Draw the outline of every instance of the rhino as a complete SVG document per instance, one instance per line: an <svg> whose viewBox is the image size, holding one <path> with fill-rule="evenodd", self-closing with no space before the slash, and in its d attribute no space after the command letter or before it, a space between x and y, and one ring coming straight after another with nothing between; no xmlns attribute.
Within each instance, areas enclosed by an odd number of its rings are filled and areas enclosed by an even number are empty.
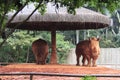
<svg viewBox="0 0 120 80"><path fill-rule="evenodd" d="M48 51L49 47L46 41L42 39L37 39L39 40L35 40L32 44L32 50L36 60L36 64L43 64L41 65L46 64L47 54L48 56Z"/></svg>
<svg viewBox="0 0 120 80"><path fill-rule="evenodd" d="M91 66L91 62L93 67L98 66L96 64L96 60L97 60L100 53L100 49L99 42L100 38L92 37L93 38L89 38L89 40L80 41L76 46L76 50L75 51L77 59L76 58L77 62L76 66L77 64L77 66L81 64L79 64L79 59L82 55L83 57L82 61L83 65L84 66L85 66L85 62L87 59L88 64L87 62L87 66L91 67L89 66Z"/></svg>

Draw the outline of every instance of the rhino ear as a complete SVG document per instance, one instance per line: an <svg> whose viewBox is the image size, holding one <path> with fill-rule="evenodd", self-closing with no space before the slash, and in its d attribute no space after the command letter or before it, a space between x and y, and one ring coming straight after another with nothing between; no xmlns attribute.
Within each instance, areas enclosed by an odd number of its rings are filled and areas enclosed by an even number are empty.
<svg viewBox="0 0 120 80"><path fill-rule="evenodd" d="M100 41L100 38L97 38L97 41Z"/></svg>
<svg viewBox="0 0 120 80"><path fill-rule="evenodd" d="M89 36L88 40L90 41L91 39Z"/></svg>
<svg viewBox="0 0 120 80"><path fill-rule="evenodd" d="M89 42L93 41L93 38L91 36L89 39Z"/></svg>

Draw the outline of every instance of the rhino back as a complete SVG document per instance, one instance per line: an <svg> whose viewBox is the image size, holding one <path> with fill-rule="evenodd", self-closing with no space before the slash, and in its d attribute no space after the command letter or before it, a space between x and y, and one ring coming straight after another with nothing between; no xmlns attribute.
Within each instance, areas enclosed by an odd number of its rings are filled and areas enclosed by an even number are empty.
<svg viewBox="0 0 120 80"><path fill-rule="evenodd" d="M39 40L34 41L32 45L32 49L34 54L40 54L40 53L44 54L48 52L48 45L46 41L41 39L37 39Z"/></svg>
<svg viewBox="0 0 120 80"><path fill-rule="evenodd" d="M89 51L89 44L90 44L89 40L83 40L85 41L80 41L76 46L76 55L78 53L79 54L81 52L85 54L86 52L86 55Z"/></svg>

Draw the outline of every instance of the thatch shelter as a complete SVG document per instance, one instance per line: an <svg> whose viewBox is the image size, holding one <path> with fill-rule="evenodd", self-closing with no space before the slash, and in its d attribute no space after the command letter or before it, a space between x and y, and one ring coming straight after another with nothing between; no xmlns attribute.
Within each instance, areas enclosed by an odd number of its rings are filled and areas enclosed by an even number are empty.
<svg viewBox="0 0 120 80"><path fill-rule="evenodd" d="M63 7L56 10L55 5L54 7L52 3L48 3L47 8L47 12L43 15L41 15L38 11L33 14L26 23L23 24L18 26L16 29L31 30L40 30L51 31L52 41L52 50L51 59L51 63L57 63L56 46L56 30L71 30L88 29L94 29L103 28L109 26L110 22L110 21L109 17L106 16L100 13L96 12L93 11L82 7L78 9L76 9L76 15L70 14L67 13L67 9L64 7L63 9ZM31 11L29 11L30 10L32 10L33 6L31 7L28 6L27 9L23 9L14 19L7 27L10 28L14 28L14 26L15 26L19 23L25 20L29 15ZM13 14L14 13L9 13L8 16L8 20L10 20ZM28 11L27 10L28 8Z"/></svg>

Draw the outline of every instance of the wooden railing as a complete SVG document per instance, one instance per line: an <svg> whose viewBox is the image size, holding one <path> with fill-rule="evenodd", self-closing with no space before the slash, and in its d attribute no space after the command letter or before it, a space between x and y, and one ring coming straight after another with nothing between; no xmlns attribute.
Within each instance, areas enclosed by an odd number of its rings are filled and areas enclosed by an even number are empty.
<svg viewBox="0 0 120 80"><path fill-rule="evenodd" d="M37 75L42 76L53 76L66 77L83 77L89 74L69 74L55 73L48 73L34 72L11 72L9 73L0 73L0 76L9 76L22 75L29 75L30 76L30 80L33 80L33 76ZM102 77L107 77L105 78L109 77L110 79L110 77L115 78L120 78L120 74L91 74L88 76Z"/></svg>

